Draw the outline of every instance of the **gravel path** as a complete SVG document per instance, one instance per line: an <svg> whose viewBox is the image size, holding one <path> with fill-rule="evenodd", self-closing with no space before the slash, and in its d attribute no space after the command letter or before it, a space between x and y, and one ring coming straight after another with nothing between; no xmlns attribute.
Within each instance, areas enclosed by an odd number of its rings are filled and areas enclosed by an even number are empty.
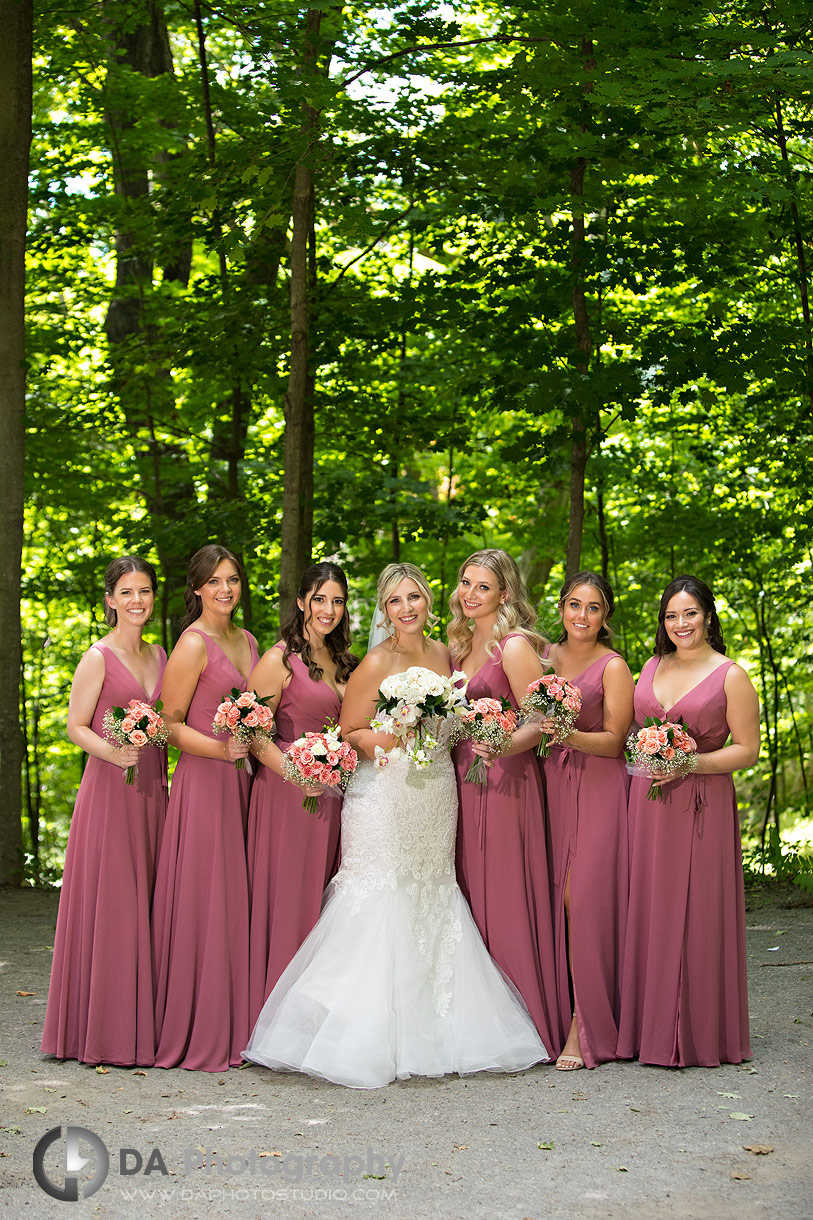
<svg viewBox="0 0 813 1220"><path fill-rule="evenodd" d="M277 1075L254 1066L219 1075L171 1070L96 1069L39 1055L57 899L53 892L0 891L0 1026L3 1032L0 1075L0 1212L16 1217L211 1217L353 1217L460 1220L606 1220L668 1217L737 1220L813 1217L813 1091L810 1086L813 1012L813 907L786 907L774 897L761 898L748 914L753 1063L716 1069L667 1070L625 1063L564 1075L544 1066L517 1076L416 1079L373 1091L354 1091L293 1075ZM69 1124L95 1131L110 1153L109 1176L72 1211L35 1184L32 1169L33 1150L47 1131ZM45 1172L60 1186L65 1180L66 1139L59 1137L44 1156ZM98 1163L81 1143L89 1164L81 1184Z"/></svg>

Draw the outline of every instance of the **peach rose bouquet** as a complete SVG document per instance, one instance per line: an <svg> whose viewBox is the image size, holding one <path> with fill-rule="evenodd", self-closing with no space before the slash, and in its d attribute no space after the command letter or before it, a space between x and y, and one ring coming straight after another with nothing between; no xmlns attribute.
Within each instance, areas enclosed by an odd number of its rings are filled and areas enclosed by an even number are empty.
<svg viewBox="0 0 813 1220"><path fill-rule="evenodd" d="M648 716L643 727L629 735L626 745L626 752L633 774L638 774L656 781L666 777L681 777L693 771L697 765L697 745L683 724ZM660 783L653 782L646 793L648 800L665 800Z"/></svg>
<svg viewBox="0 0 813 1220"><path fill-rule="evenodd" d="M345 788L358 763L358 755L348 743L341 740L341 731L336 725L328 724L319 732L310 732L299 738L285 751L283 765L283 777L304 789L321 786L327 791L338 794L338 790ZM312 814L317 813L318 797L306 794L302 807Z"/></svg>
<svg viewBox="0 0 813 1220"><path fill-rule="evenodd" d="M138 748L149 746L164 746L168 739L168 731L159 710L162 706L159 700L155 706L145 701L134 699L125 707L113 706L105 712L102 723L104 735L111 741L120 746L134 746ZM124 769L124 784L131 785L137 781L138 772L137 764Z"/></svg>
<svg viewBox="0 0 813 1220"><path fill-rule="evenodd" d="M255 736L268 738L272 736L274 721L273 712L266 706L268 697L261 698L253 691L242 692L236 687L231 690L230 695L224 696L216 711L212 727L215 734L226 732L241 742L249 744ZM245 769L245 759L239 758L235 760L235 769Z"/></svg>

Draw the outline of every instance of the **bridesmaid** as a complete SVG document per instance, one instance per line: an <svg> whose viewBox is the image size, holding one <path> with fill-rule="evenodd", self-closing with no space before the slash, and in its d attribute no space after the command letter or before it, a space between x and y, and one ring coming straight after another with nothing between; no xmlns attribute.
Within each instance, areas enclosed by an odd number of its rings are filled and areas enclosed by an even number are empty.
<svg viewBox="0 0 813 1220"><path fill-rule="evenodd" d="M545 809L541 775L533 752L541 737L541 726L529 723L518 730L508 751L494 760L488 746L463 740L455 749L460 801L456 856L458 881L490 954L519 990L551 1056L559 1053L564 1041L556 1004L556 978L546 844ZM538 653L546 643L534 630L536 619L515 561L505 551L489 549L474 553L460 568L458 585L449 602L454 615L449 628L449 642L455 666L467 673L469 699L505 696L516 708L528 685L544 673ZM464 780L475 751L491 763L486 785Z"/></svg>
<svg viewBox="0 0 813 1220"><path fill-rule="evenodd" d="M311 815L303 809L304 790L282 779L283 751L305 732L318 731L329 721L338 722L345 686L359 659L349 652L348 586L343 570L333 563L325 562L309 566L302 578L297 598L281 628L281 641L265 653L249 677L249 688L267 697L276 717L276 741L259 741L251 748L263 764L253 784L248 819L247 852L251 908L249 965L250 1027L254 1024L275 983L319 917L323 892L338 866L341 800L328 794L319 801L317 814ZM309 791L319 796L321 787Z"/></svg>
<svg viewBox="0 0 813 1220"><path fill-rule="evenodd" d="M190 561L185 598L188 611L183 632L167 665L163 696L171 743L183 751L174 774L157 874L153 920L157 1037L156 1066L221 1071L240 1063L248 1032L248 887L245 848L250 772L234 765L248 754L248 746L229 736L217 739L211 728L219 701L235 687L245 692L248 676L259 658L255 639L232 622L245 578L238 558L226 548L210 543L199 550Z"/></svg>
<svg viewBox="0 0 813 1220"><path fill-rule="evenodd" d="M662 783L664 802L646 802L649 780L634 776L630 792L630 828L632 836L630 895L618 1054L626 1058L638 1055L642 1062L670 1066L716 1066L723 1062L738 1063L751 1056L748 1021L744 894L738 813L731 772L755 764L759 751L759 714L757 694L742 667L724 657L725 649L712 592L698 577L683 575L670 582L661 599L654 653L641 674L635 693L635 719L641 724L648 715L683 722L699 748L696 771Z"/></svg>
<svg viewBox="0 0 813 1220"><path fill-rule="evenodd" d="M143 631L153 612L157 582L153 565L134 555L112 560L105 573L105 617L112 631L85 653L76 670L71 691L67 728L69 738L89 755L77 795L69 833L57 923L49 993L41 1051L91 1064L152 1065L154 1057L152 966L149 922L156 856L166 810L166 749L120 747L103 738L102 720L110 706L125 706L132 699L154 702L159 694L166 658L163 648L143 642ZM124 769L138 763L137 778L133 786L124 783Z"/></svg>
<svg viewBox="0 0 813 1220"><path fill-rule="evenodd" d="M573 732L559 745L553 745L544 765L553 881L557 986L560 1020L570 1031L556 1066L560 1071L588 1067L616 1058L622 967L628 893L627 780L623 749L632 718L634 682L625 661L609 647L609 620L615 607L610 584L596 573L583 570L567 580L561 590L558 607L563 626L559 639L546 653L556 673L579 686L583 704Z"/></svg>

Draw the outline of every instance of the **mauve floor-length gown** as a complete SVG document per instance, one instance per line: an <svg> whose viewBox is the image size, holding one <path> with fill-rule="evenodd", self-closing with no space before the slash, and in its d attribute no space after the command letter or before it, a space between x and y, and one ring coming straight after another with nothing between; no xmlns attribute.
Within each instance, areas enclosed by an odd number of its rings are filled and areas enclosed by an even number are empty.
<svg viewBox="0 0 813 1220"><path fill-rule="evenodd" d="M599 757L565 745L554 745L543 765L547 800L550 859L553 877L555 950L560 1021L569 1028L573 1007L568 966L569 941L581 1055L588 1069L616 1057L621 998L621 983L629 885L627 814L628 777L624 757ZM604 708L603 676L607 664L617 653L606 653L571 681L581 690L582 707L574 728L589 733L603 730ZM563 898L570 873L570 929Z"/></svg>
<svg viewBox="0 0 813 1220"><path fill-rule="evenodd" d="M183 753L174 772L165 828L158 863L153 910L153 929L157 1044L155 1066L220 1072L240 1063L249 1029L248 1006L248 888L245 841L250 782L250 771L236 768L234 762ZM220 647L204 630L188 627L203 637L208 655L186 716L186 725L214 739L212 724L218 704L234 688L245 691L246 681ZM259 659L255 639L248 633L252 669Z"/></svg>
<svg viewBox="0 0 813 1220"><path fill-rule="evenodd" d="M275 983L319 918L324 890L337 868L342 800L340 794L320 797L315 815L303 809L303 791L260 763L258 772L252 787L248 817L247 850L250 903L250 949L249 962L250 1024L252 1028ZM283 691L275 714L276 744L283 752L304 733L320 731L328 721L338 722L341 705L338 694L325 681L313 681L303 660L293 652L288 659L292 669L291 680Z"/></svg>
<svg viewBox="0 0 813 1220"><path fill-rule="evenodd" d="M141 751L136 782L127 786L123 768L92 756L87 760L71 820L57 922L49 993L41 1049L46 1053L91 1064L152 1065L154 1057L153 989L150 920L156 857L167 809L166 748L146 747ZM148 694L113 650L97 645L104 658L105 676L90 727L103 737L103 716L111 706L126 706L132 698L154 703L158 696L167 655L160 649L160 674L155 690Z"/></svg>
<svg viewBox="0 0 813 1220"><path fill-rule="evenodd" d="M463 740L454 750L460 804L456 851L457 878L488 951L520 992L551 1059L560 1053L566 1033L558 1014L551 899L547 856L544 791L534 749L495 760L488 771L487 783L482 785L464 778L474 756L470 740ZM493 658L488 659L468 683L467 698L472 699L503 696L517 707L498 649Z"/></svg>
<svg viewBox="0 0 813 1220"><path fill-rule="evenodd" d="M643 1063L671 1066L716 1066L723 1062L738 1063L751 1056L748 1019L744 892L739 823L732 775L690 775L664 787L665 801L647 801L648 779L633 776L630 793L631 877L618 1055L626 1059L637 1055ZM654 696L653 680L659 659L653 656L645 666L635 690L635 717L640 725L648 715L682 721L703 754L722 748L727 739L725 677L731 661L719 666L667 711Z"/></svg>

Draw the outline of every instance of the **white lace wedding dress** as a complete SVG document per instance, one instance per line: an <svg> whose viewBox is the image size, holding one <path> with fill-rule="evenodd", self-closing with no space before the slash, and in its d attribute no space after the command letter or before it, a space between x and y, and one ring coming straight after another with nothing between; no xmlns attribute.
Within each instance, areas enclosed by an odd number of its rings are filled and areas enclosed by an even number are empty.
<svg viewBox="0 0 813 1220"><path fill-rule="evenodd" d="M319 921L280 978L261 1013L243 1056L276 1070L295 1070L351 1087L372 1088L406 1077L523 1069L549 1058L521 998L488 954L455 878L454 855L458 804L454 772L447 748L439 747L427 769L419 770L403 758L378 771L369 761L360 764L348 787L342 810L341 868L327 889Z"/></svg>

